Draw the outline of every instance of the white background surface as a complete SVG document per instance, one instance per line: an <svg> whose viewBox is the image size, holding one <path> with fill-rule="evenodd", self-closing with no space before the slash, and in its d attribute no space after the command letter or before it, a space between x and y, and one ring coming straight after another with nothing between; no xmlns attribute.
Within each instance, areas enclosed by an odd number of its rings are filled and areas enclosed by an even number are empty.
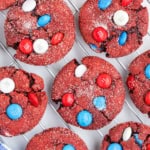
<svg viewBox="0 0 150 150"><path fill-rule="evenodd" d="M12 150L25 150L26 145L31 138L37 133L41 132L45 129L52 127L57 127L59 126L69 128L80 136L84 140L87 145L89 150L100 150L100 144L105 134L108 133L109 129L118 123L128 121L133 121L142 122L150 126L150 119L145 115L144 115L137 110L134 105L131 101L127 91L126 94L126 98L124 106L121 112L110 124L103 128L99 130L95 131L83 130L73 126L66 124L64 120L60 117L56 110L57 108L50 98L51 93L50 92L54 78L58 72L66 63L75 58L80 62L81 58L88 55L97 56L102 58L108 61L113 64L122 75L124 82L128 74L128 69L127 71L128 66L133 59L137 56L150 48L150 25L149 30L147 34L144 38L144 42L142 46L135 52L127 56L120 58L114 59L106 58L104 54L98 54L92 51L88 46L83 40L80 34L78 26L78 16L80 8L86 0L65 0L68 5L71 9L74 15L76 24L76 40L72 49L66 57L58 62L54 64L42 67L32 66L13 59L13 54L14 56L15 51L7 47L5 42L4 31L3 27L6 16L6 11L1 11L0 14L0 66L10 66L12 65L23 69L29 72L33 72L43 77L45 82L45 89L49 97L49 102L47 108L43 117L39 124L35 128L28 132L23 135L18 136L10 138L1 136L0 137ZM148 10L150 10L150 5L149 0L144 0L143 5L148 7Z"/></svg>

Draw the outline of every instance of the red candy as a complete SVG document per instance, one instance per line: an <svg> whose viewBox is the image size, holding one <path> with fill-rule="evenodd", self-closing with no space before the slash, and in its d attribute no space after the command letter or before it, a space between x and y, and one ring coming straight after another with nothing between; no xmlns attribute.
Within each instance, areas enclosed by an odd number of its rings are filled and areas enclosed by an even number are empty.
<svg viewBox="0 0 150 150"><path fill-rule="evenodd" d="M51 40L51 44L54 45L55 45L59 44L62 40L64 36L64 34L60 32L59 32L54 35L53 36Z"/></svg>
<svg viewBox="0 0 150 150"><path fill-rule="evenodd" d="M24 39L20 42L19 47L20 51L25 54L30 54L33 50L33 45L31 40L29 39Z"/></svg>
<svg viewBox="0 0 150 150"><path fill-rule="evenodd" d="M98 27L94 29L92 34L94 39L96 40L94 41L101 42L102 42L106 40L108 36L108 32L102 27Z"/></svg>
<svg viewBox="0 0 150 150"><path fill-rule="evenodd" d="M150 150L150 144L147 144L146 149L146 150Z"/></svg>
<svg viewBox="0 0 150 150"><path fill-rule="evenodd" d="M62 100L62 104L67 107L69 107L73 105L74 101L74 95L71 93L67 93L63 95Z"/></svg>
<svg viewBox="0 0 150 150"><path fill-rule="evenodd" d="M103 73L104 74L100 74L97 79L96 84L97 82L98 86L105 89L105 88L109 88L112 82L111 76L109 74Z"/></svg>
<svg viewBox="0 0 150 150"><path fill-rule="evenodd" d="M127 85L130 90L133 90L134 88L134 77L131 75L129 75L127 79Z"/></svg>
<svg viewBox="0 0 150 150"><path fill-rule="evenodd" d="M145 99L145 103L148 105L150 105L150 91L146 93Z"/></svg>
<svg viewBox="0 0 150 150"><path fill-rule="evenodd" d="M35 93L29 93L28 96L30 102L33 106L38 107L39 103L38 99Z"/></svg>
<svg viewBox="0 0 150 150"><path fill-rule="evenodd" d="M122 0L122 1L121 5L124 6L128 6L132 1L133 0Z"/></svg>

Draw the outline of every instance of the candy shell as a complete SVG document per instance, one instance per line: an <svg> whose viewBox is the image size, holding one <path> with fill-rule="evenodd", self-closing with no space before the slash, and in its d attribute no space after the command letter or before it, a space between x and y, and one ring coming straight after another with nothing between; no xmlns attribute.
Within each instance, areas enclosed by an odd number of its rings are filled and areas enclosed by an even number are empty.
<svg viewBox="0 0 150 150"><path fill-rule="evenodd" d="M144 72L147 79L150 79L150 64L148 64L145 69Z"/></svg>
<svg viewBox="0 0 150 150"><path fill-rule="evenodd" d="M74 95L71 93L68 93L64 94L62 98L62 102L63 106L69 107L73 105L74 103Z"/></svg>
<svg viewBox="0 0 150 150"><path fill-rule="evenodd" d="M75 70L75 76L79 78L82 77L87 70L87 68L84 64L80 64L82 65L77 66Z"/></svg>
<svg viewBox="0 0 150 150"><path fill-rule="evenodd" d="M80 111L77 115L77 120L78 124L82 127L88 127L90 124L91 126L91 124L93 120L92 114L88 111L86 110L82 110L84 111Z"/></svg>
<svg viewBox="0 0 150 150"><path fill-rule="evenodd" d="M119 10L115 12L113 18L114 23L118 26L124 26L128 23L129 19L129 16L127 12L122 10Z"/></svg>
<svg viewBox="0 0 150 150"><path fill-rule="evenodd" d="M49 46L47 41L43 39L38 39L34 41L33 46L34 51L38 54L43 54L48 50Z"/></svg>
<svg viewBox="0 0 150 150"><path fill-rule="evenodd" d="M22 107L18 104L11 104L7 107L6 112L6 113L9 119L10 118L12 120L18 120L20 117L21 119L21 117L23 113Z"/></svg>
<svg viewBox="0 0 150 150"><path fill-rule="evenodd" d="M29 12L34 10L36 6L36 1L34 0L27 0L23 3L22 8L22 10L25 12Z"/></svg>
<svg viewBox="0 0 150 150"><path fill-rule="evenodd" d="M62 150L75 150L74 146L70 144L68 144L64 146Z"/></svg>
<svg viewBox="0 0 150 150"><path fill-rule="evenodd" d="M107 149L108 150L123 150L122 146L118 143L113 143L109 145Z"/></svg>
<svg viewBox="0 0 150 150"><path fill-rule="evenodd" d="M3 78L0 82L0 91L2 91L4 93L11 93L15 88L15 82L10 78Z"/></svg>
<svg viewBox="0 0 150 150"><path fill-rule="evenodd" d="M98 27L94 29L92 33L92 35L95 41L100 42L102 42L106 40L108 36L108 34L107 30L102 27Z"/></svg>
<svg viewBox="0 0 150 150"><path fill-rule="evenodd" d="M43 27L47 25L49 22L50 24L51 18L51 16L47 14L46 14L42 16L38 19L38 25L39 27Z"/></svg>
<svg viewBox="0 0 150 150"><path fill-rule="evenodd" d="M106 9L111 5L112 1L113 0L99 0L98 2L98 6L101 10L105 10Z"/></svg>
<svg viewBox="0 0 150 150"><path fill-rule="evenodd" d="M122 46L126 44L128 36L128 33L126 31L122 31L124 32L120 32L122 33L120 34L118 42L120 46L121 45Z"/></svg>
<svg viewBox="0 0 150 150"><path fill-rule="evenodd" d="M122 137L123 141L128 141L130 138L132 134L132 128L131 127L127 127L124 131Z"/></svg>
<svg viewBox="0 0 150 150"><path fill-rule="evenodd" d="M104 110L106 107L106 98L103 96L98 96L100 97L96 97L93 99L93 103L95 107L99 110Z"/></svg>
<svg viewBox="0 0 150 150"><path fill-rule="evenodd" d="M103 89L108 88L111 86L112 80L111 76L109 74L105 73L101 74L100 74L97 79L96 81L97 85L101 88L105 88Z"/></svg>

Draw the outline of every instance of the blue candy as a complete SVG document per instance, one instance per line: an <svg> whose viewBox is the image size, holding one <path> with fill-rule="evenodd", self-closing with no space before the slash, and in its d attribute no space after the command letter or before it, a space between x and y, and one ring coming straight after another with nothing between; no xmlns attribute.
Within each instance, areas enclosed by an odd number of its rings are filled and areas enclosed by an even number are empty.
<svg viewBox="0 0 150 150"><path fill-rule="evenodd" d="M68 144L64 146L62 150L75 150L74 146L70 144Z"/></svg>
<svg viewBox="0 0 150 150"><path fill-rule="evenodd" d="M46 14L42 16L38 19L38 25L39 27L43 27L48 24L51 20L51 16L47 14Z"/></svg>
<svg viewBox="0 0 150 150"><path fill-rule="evenodd" d="M89 44L90 48L95 51L98 49L96 45L94 44Z"/></svg>
<svg viewBox="0 0 150 150"><path fill-rule="evenodd" d="M6 113L9 118L13 120L17 120L18 119L22 116L23 112L22 107L20 105L16 104L10 104L7 108Z"/></svg>
<svg viewBox="0 0 150 150"><path fill-rule="evenodd" d="M149 63L146 67L144 73L145 71L145 74L146 78L150 79L150 65Z"/></svg>
<svg viewBox="0 0 150 150"><path fill-rule="evenodd" d="M81 111L80 111L77 116L77 121L79 125L83 127L87 127L87 126L91 125L93 119L92 115L89 111L85 110Z"/></svg>
<svg viewBox="0 0 150 150"><path fill-rule="evenodd" d="M142 147L143 143L143 141L139 139L138 134L135 134L133 135L136 143L141 147Z"/></svg>
<svg viewBox="0 0 150 150"><path fill-rule="evenodd" d="M103 10L104 10L110 6L112 2L112 0L99 0L98 3L98 7Z"/></svg>
<svg viewBox="0 0 150 150"><path fill-rule="evenodd" d="M123 150L122 146L118 143L113 143L109 145L107 149L108 150Z"/></svg>
<svg viewBox="0 0 150 150"><path fill-rule="evenodd" d="M120 46L121 44L121 46L125 45L126 41L127 42L128 35L126 31L124 31L120 34L118 42Z"/></svg>
<svg viewBox="0 0 150 150"><path fill-rule="evenodd" d="M95 98L94 97L93 103L95 107L99 110L102 110L106 108L106 100L104 96L100 96Z"/></svg>

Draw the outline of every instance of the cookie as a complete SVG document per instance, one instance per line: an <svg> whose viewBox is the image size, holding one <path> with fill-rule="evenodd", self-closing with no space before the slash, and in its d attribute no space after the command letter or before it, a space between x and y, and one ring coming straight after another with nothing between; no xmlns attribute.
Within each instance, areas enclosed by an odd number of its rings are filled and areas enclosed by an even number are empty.
<svg viewBox="0 0 150 150"><path fill-rule="evenodd" d="M106 52L106 56L109 57L119 57L127 55L131 53L137 49L143 43L142 38L146 35L148 28L148 11L146 7L141 6L141 4L143 0L111 0L87 0L80 10L79 19L79 25L81 33L85 41L91 48L93 50L96 52Z"/></svg>
<svg viewBox="0 0 150 150"><path fill-rule="evenodd" d="M12 5L15 4L16 0L10 0L4 1L6 0L1 0L0 3L0 10L2 10L6 9Z"/></svg>
<svg viewBox="0 0 150 150"><path fill-rule="evenodd" d="M67 129L58 127L56 128L51 128L47 130L42 132L42 133L36 135L31 139L26 148L26 150L46 150L50 149L64 150L88 150L84 142L80 139L78 135L77 135L71 131Z"/></svg>
<svg viewBox="0 0 150 150"><path fill-rule="evenodd" d="M127 122L118 125L112 128L106 136L105 136L101 146L100 150L149 150L150 148L150 127L149 127L145 125L140 123L131 122Z"/></svg>
<svg viewBox="0 0 150 150"><path fill-rule="evenodd" d="M125 96L125 92L121 77L117 70L109 63L102 59L94 56L90 56L82 59L82 64L80 64L75 60L73 60L66 65L64 67L58 74L55 79L52 88L52 100L55 102L60 104L58 111L63 118L66 122L85 129L98 129L104 126L114 119L117 114L121 111L124 101Z"/></svg>
<svg viewBox="0 0 150 150"><path fill-rule="evenodd" d="M147 51L140 55L132 61L129 67L129 75L127 79L127 84L129 91L130 96L132 100L136 106L141 112L149 115L150 117L150 50Z"/></svg>
<svg viewBox="0 0 150 150"><path fill-rule="evenodd" d="M37 75L32 73L28 73L20 69L17 69L13 67L4 67L0 68L0 134L6 136L14 136L25 133L26 132L30 130L36 125L37 125L40 120L41 119L46 108L47 103L48 99L46 94L47 93L43 91L44 87L44 83L42 78L41 77Z"/></svg>
<svg viewBox="0 0 150 150"><path fill-rule="evenodd" d="M6 39L8 46L13 47L16 51L15 58L19 59L19 60L29 64L38 65L47 65L55 62L59 60L65 56L69 52L73 45L75 39L75 35L74 18L72 13L68 6L61 0L33 0L19 0L18 3L9 10L5 24L5 31Z"/></svg>

